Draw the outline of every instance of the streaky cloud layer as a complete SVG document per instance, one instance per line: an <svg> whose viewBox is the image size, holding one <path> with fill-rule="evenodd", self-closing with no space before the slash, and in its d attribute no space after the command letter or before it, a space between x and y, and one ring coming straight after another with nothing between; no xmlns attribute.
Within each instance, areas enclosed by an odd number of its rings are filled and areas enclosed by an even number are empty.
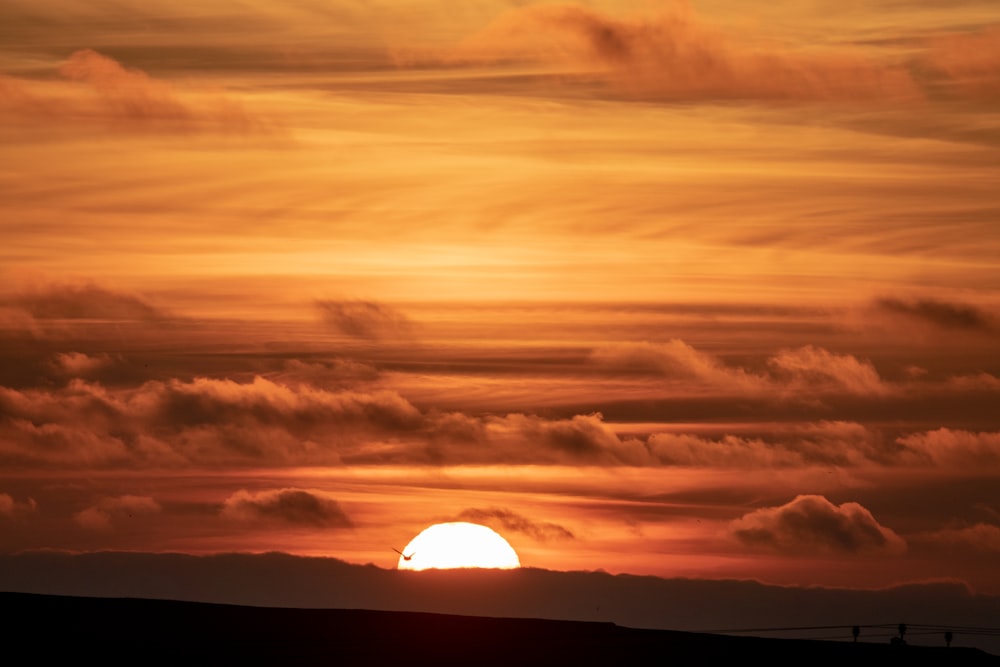
<svg viewBox="0 0 1000 667"><path fill-rule="evenodd" d="M404 540L434 522L477 521L504 533L529 568L612 572L584 580L621 583L642 599L640 575L692 578L712 592L711 579L756 579L809 598L808 586L878 589L947 576L949 591L1000 592L997 568L1000 360L1000 235L997 11L990 3L821 3L662 2L401 2L212 0L200 4L8 0L0 14L0 555L39 550L95 551L178 552L170 567L195 554L274 551L388 565ZM307 558L228 556L191 562L288 563L309 570Z"/></svg>

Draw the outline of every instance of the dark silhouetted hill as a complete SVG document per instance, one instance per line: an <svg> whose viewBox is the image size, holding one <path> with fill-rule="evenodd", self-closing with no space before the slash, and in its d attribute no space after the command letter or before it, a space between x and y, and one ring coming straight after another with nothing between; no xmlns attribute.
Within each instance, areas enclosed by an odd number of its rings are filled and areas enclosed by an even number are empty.
<svg viewBox="0 0 1000 667"><path fill-rule="evenodd" d="M126 598L96 598L0 593L4 620L5 656L21 656L22 664L98 664L105 665L216 664L239 665L474 665L654 665L763 660L770 664L897 664L1000 665L1000 659L975 649L761 638L625 628L611 623L480 617L411 612L274 608Z"/></svg>

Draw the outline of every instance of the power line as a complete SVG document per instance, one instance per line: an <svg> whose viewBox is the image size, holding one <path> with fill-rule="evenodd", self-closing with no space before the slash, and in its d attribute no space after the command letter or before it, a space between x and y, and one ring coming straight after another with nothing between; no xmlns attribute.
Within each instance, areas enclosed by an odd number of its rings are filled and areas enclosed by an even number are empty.
<svg viewBox="0 0 1000 667"><path fill-rule="evenodd" d="M829 636L824 633L823 637L816 636L815 638L832 639L852 637L852 629L888 631L862 635L867 639L899 636L900 624L894 623L877 624L830 625L820 626L798 626L716 629L702 631L707 633L721 634L774 633L832 631L844 631L845 635ZM1000 627L967 626L939 624L905 624L904 636L926 636L949 633L953 636L973 636L1000 637Z"/></svg>

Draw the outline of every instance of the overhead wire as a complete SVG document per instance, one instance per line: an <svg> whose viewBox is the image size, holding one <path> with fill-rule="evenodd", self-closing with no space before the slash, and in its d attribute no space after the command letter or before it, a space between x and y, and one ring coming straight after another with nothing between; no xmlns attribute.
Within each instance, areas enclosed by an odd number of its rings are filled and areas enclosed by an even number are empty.
<svg viewBox="0 0 1000 667"><path fill-rule="evenodd" d="M1000 637L1000 627L967 626L940 624L911 624L884 623L878 624L827 625L821 626L779 626L748 628L731 628L707 630L702 631L714 634L762 634L785 633L812 633L804 636L798 635L790 638L813 640L868 641L873 639L886 640L896 637L925 637L941 635L943 640L948 642L948 632L952 641L963 636ZM853 633L854 628L858 628L859 632L856 638ZM834 634L827 631L843 631L843 634Z"/></svg>

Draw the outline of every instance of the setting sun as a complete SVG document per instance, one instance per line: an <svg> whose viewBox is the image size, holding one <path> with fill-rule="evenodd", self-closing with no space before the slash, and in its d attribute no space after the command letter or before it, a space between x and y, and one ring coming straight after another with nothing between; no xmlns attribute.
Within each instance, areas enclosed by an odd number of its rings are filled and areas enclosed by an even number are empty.
<svg viewBox="0 0 1000 667"><path fill-rule="evenodd" d="M511 569L521 567L518 555L506 540L492 529L482 525L464 522L433 524L414 537L401 552L397 568L403 570L445 569L458 568L486 568Z"/></svg>
<svg viewBox="0 0 1000 667"><path fill-rule="evenodd" d="M1000 0L777 0L293 0L0 0L0 591L183 599L261 605L566 618L678 630L846 625L874 641L868 623L1000 626L1000 21Z"/></svg>

